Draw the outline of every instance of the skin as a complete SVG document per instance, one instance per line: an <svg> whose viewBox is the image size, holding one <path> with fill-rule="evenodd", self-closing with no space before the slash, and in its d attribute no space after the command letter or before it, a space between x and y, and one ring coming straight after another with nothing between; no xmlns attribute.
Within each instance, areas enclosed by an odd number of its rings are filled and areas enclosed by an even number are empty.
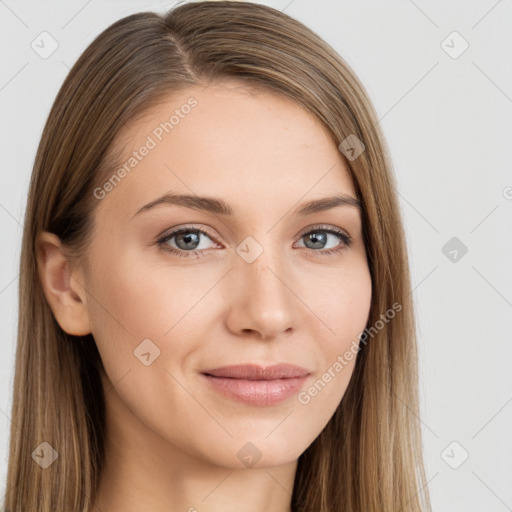
<svg viewBox="0 0 512 512"><path fill-rule="evenodd" d="M128 157L169 114L193 96L199 103L96 205L94 238L84 259L89 265L69 265L56 235L42 232L38 240L40 273L45 295L60 326L71 335L93 334L104 364L107 414L107 457L93 509L114 512L212 511L289 512L297 460L328 423L343 397L354 368L355 357L306 405L295 395L278 404L260 407L235 401L207 388L198 374L203 369L253 362L263 366L284 361L304 367L311 372L302 390L306 390L348 350L366 326L371 302L371 284L359 209L347 205L301 217L292 213L301 203L337 194L356 195L346 162L319 121L289 99L229 80L179 92L123 130L116 139ZM135 215L142 206L168 192L221 198L235 210L232 217L166 204ZM208 231L199 238L204 257L180 257L158 248L155 239L175 228L190 226ZM316 246L304 234L319 231L318 224L340 228L354 240L342 252L324 256L320 252L345 245L333 234ZM133 353L144 339L151 339L161 354L147 367ZM235 250L248 237L252 237L264 250L251 264L244 260ZM248 468L236 455L247 442L253 443L262 456L256 464ZM186 255L187 245L174 238L166 243Z"/></svg>

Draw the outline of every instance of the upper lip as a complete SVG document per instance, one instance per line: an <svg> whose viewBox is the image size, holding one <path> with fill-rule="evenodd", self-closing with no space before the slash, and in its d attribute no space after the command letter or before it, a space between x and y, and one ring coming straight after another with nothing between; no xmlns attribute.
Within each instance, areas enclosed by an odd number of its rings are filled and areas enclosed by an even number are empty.
<svg viewBox="0 0 512 512"><path fill-rule="evenodd" d="M216 377L234 378L252 380L268 380L303 377L309 375L309 371L301 367L295 365L284 363L264 367L254 364L232 365L219 368L206 370L201 372L206 375L210 375Z"/></svg>

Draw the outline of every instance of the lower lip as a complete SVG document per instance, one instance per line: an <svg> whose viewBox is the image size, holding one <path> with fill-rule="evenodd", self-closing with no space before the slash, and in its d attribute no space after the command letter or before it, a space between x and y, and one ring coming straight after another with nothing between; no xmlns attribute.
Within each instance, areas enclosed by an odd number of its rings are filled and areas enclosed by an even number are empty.
<svg viewBox="0 0 512 512"><path fill-rule="evenodd" d="M231 378L214 377L209 375L202 374L211 388L229 397L254 406L270 406L282 402L297 393L301 388L308 376L293 378L270 380L250 380Z"/></svg>

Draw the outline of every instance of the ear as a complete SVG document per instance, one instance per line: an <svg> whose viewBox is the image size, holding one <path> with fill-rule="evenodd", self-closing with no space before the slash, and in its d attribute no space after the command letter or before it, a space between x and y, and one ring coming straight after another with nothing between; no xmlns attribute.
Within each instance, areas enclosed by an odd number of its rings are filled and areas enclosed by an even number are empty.
<svg viewBox="0 0 512 512"><path fill-rule="evenodd" d="M42 232L37 237L36 246L37 262L39 275L44 294L57 321L63 330L69 334L79 336L91 333L89 314L86 299L86 292L82 286L83 276L81 269L72 269L64 253L60 240L54 233Z"/></svg>

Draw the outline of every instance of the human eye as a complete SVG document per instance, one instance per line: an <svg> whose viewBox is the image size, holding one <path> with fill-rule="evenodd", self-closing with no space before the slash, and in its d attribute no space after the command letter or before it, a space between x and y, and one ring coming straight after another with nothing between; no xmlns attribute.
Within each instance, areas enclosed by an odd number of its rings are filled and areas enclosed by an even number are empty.
<svg viewBox="0 0 512 512"><path fill-rule="evenodd" d="M343 242L336 245L336 246L321 250L315 250L318 249L323 249L318 247L310 247L306 246L306 248L310 249L322 256L327 256L339 254L346 250L352 243L352 238L341 229L334 226L324 225L316 226L312 229L308 227L308 231L304 232L300 235L300 239L305 239L312 245L327 245L329 236L339 239L338 242Z"/></svg>
<svg viewBox="0 0 512 512"><path fill-rule="evenodd" d="M189 226L185 226L165 234L157 240L158 247L167 252L182 257L198 257L205 256L207 251L208 247L201 247L201 239L203 236L211 241L215 240L214 237L204 230ZM320 255L324 256L338 254L347 249L352 244L352 238L342 230L334 226L324 225L320 225L313 228L309 228L300 235L300 239L306 238L307 243L317 247L302 246ZM329 245L329 236L339 240L336 246L327 248L318 246ZM174 239L174 246L169 243Z"/></svg>
<svg viewBox="0 0 512 512"><path fill-rule="evenodd" d="M206 237L212 241L212 237L205 230L187 226L175 230L159 238L157 242L158 247L165 251L166 251L181 257L187 257L194 256L199 257L205 255L205 248L201 246L200 240L202 236ZM169 242L175 238L175 246L170 245Z"/></svg>

